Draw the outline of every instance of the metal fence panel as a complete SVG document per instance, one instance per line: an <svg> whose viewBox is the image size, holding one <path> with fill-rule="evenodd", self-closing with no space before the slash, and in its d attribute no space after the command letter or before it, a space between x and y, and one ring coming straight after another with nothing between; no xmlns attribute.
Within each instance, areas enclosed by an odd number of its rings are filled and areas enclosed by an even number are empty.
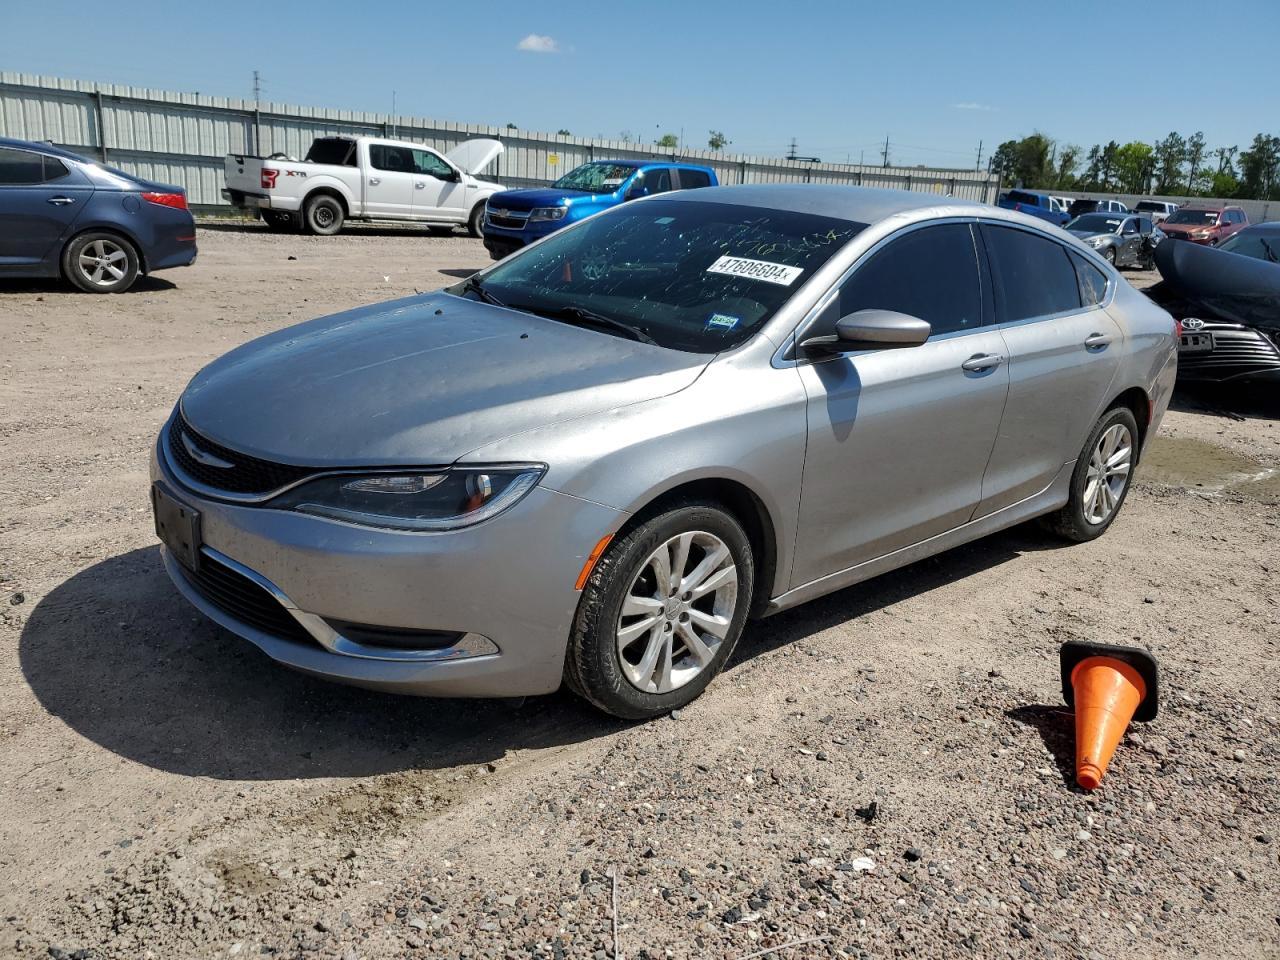
<svg viewBox="0 0 1280 960"><path fill-rule="evenodd" d="M673 158L673 151L615 140L560 137L544 133L430 119L286 105L7 72L0 73L0 136L52 143L107 162L139 176L185 187L194 206L226 206L221 196L223 157L229 153L282 154L302 158L314 137L330 135L389 136L425 144L444 152L474 137L498 137L507 150L483 176L512 187L546 184L588 160L608 158L645 160ZM974 171L811 163L698 150L681 150L678 159L709 165L724 184L796 182L847 184L915 190L988 202L996 200L998 178Z"/></svg>

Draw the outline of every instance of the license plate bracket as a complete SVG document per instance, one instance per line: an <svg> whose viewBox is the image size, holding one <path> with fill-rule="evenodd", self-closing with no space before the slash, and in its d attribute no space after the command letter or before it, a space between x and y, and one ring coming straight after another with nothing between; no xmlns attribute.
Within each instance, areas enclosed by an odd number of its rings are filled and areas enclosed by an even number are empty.
<svg viewBox="0 0 1280 960"><path fill-rule="evenodd" d="M190 570L198 570L201 544L200 513L172 495L164 485L158 482L152 485L151 496L156 534L177 560Z"/></svg>

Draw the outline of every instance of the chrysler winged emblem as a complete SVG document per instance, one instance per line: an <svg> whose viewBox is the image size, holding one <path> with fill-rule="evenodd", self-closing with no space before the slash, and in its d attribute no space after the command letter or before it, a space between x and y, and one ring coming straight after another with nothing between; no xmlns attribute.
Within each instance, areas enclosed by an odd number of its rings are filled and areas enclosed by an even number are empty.
<svg viewBox="0 0 1280 960"><path fill-rule="evenodd" d="M203 465L220 469L230 469L235 465L204 450L195 444L189 435L184 432L181 436L182 443L192 458Z"/></svg>

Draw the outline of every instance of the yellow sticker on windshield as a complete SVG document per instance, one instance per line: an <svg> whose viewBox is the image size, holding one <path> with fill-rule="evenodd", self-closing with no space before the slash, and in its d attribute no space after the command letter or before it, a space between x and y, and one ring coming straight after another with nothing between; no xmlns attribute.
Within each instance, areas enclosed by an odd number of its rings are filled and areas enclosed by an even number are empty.
<svg viewBox="0 0 1280 960"><path fill-rule="evenodd" d="M765 261L729 256L722 256L707 268L706 272L747 278L789 287L803 272L803 268Z"/></svg>

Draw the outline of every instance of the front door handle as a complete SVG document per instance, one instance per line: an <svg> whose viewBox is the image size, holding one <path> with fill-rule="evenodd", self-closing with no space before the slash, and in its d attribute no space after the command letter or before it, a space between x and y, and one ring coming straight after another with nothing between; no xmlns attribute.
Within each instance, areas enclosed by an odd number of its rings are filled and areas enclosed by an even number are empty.
<svg viewBox="0 0 1280 960"><path fill-rule="evenodd" d="M1093 333L1085 339L1084 344L1088 350L1101 350L1108 346L1112 341L1112 337L1108 335L1100 333Z"/></svg>
<svg viewBox="0 0 1280 960"><path fill-rule="evenodd" d="M59 206L63 206L74 202L74 198L63 196L48 198L48 203Z"/></svg>
<svg viewBox="0 0 1280 960"><path fill-rule="evenodd" d="M375 178L371 177L369 180L369 184L373 186L379 185L381 182L380 178Z"/></svg>
<svg viewBox="0 0 1280 960"><path fill-rule="evenodd" d="M415 188L420 190L425 188L426 184L423 182L415 182Z"/></svg>
<svg viewBox="0 0 1280 960"><path fill-rule="evenodd" d="M1004 362L1005 357L997 354L976 354L962 363L962 369L968 372L979 372L994 368Z"/></svg>

